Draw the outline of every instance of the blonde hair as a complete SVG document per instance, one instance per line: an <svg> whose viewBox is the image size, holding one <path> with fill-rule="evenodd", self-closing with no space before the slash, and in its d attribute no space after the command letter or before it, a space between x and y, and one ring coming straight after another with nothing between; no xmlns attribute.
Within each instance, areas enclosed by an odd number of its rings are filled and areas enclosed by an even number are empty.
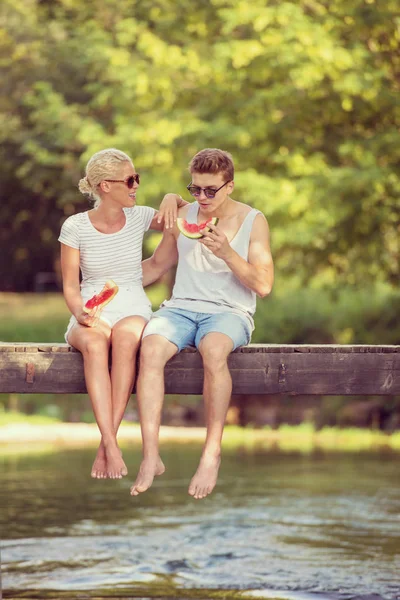
<svg viewBox="0 0 400 600"><path fill-rule="evenodd" d="M106 179L111 179L115 177L118 170L122 163L127 162L133 163L131 159L126 153L114 148L108 148L95 153L89 160L86 166L85 173L85 177L80 180L78 185L79 191L83 194L90 196L94 201L94 207L97 208L101 201L97 188L100 183Z"/></svg>
<svg viewBox="0 0 400 600"><path fill-rule="evenodd" d="M221 173L225 177L227 181L232 181L234 178L234 165L232 156L229 152L214 148L207 148L198 152L192 159L189 164L189 170L191 174L195 172L203 174L206 173L216 174Z"/></svg>

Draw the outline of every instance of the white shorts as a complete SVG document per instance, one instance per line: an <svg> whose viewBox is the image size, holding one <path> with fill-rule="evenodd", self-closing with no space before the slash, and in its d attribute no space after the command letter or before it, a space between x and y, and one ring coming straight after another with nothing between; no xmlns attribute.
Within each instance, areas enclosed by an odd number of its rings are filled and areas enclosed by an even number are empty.
<svg viewBox="0 0 400 600"><path fill-rule="evenodd" d="M151 319L152 313L151 304L142 286L135 285L127 286L119 286L119 290L115 297L103 308L99 318L113 328L117 322L127 317L139 316L143 318L147 321ZM86 286L81 289L82 298L84 303L96 294L100 292L103 286ZM68 344L68 336L72 328L77 322L76 318L72 315L69 322L64 337Z"/></svg>

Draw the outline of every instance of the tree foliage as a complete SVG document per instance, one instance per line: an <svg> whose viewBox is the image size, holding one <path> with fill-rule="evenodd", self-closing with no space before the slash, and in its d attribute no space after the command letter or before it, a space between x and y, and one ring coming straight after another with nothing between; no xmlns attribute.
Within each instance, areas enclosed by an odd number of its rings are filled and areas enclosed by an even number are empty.
<svg viewBox="0 0 400 600"><path fill-rule="evenodd" d="M57 236L64 217L87 206L76 187L88 157L99 149L113 145L129 153L143 176L139 201L156 206L166 191L184 193L188 178L186 166L193 153L204 147L220 147L230 151L235 158L237 173L234 197L262 209L270 222L273 251L279 277L293 276L318 286L345 284L369 285L376 280L394 284L399 278L400 213L399 144L400 18L396 0L298 0L294 1L245 0L86 0L3 0L0 16L0 140L0 238L3 252L1 289L30 290L34 272L52 269L58 250Z"/></svg>

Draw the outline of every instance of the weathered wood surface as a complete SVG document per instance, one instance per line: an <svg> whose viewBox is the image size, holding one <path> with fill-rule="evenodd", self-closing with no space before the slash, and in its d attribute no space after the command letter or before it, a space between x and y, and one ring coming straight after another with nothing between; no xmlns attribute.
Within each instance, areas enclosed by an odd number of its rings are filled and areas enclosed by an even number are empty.
<svg viewBox="0 0 400 600"><path fill-rule="evenodd" d="M233 377L233 394L258 394L367 395L371 394L388 395L400 394L400 346L330 345L302 345L252 344L234 351L229 358L229 367ZM0 393L60 393L69 394L86 392L81 354L65 344L14 344L0 343ZM189 348L171 359L166 366L165 375L166 394L201 394L203 381L202 361L198 352Z"/></svg>

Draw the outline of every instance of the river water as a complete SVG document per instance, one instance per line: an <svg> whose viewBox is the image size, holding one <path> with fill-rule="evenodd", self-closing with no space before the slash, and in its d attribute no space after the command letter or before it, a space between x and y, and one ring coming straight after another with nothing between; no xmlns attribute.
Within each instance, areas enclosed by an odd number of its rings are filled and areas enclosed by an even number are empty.
<svg viewBox="0 0 400 600"><path fill-rule="evenodd" d="M138 446L123 451L132 475L121 481L94 481L88 476L94 452L92 448L0 456L1 548L3 598L79 599L98 598L230 598L273 598L281 600L400 599L400 456L393 453L327 454L321 452L308 454L235 450L224 453L219 483L214 493L206 500L196 501L187 495L188 483L197 465L200 451L199 444L165 444L162 453L168 471L157 480L150 491L136 498L129 497L129 487L141 458Z"/></svg>

